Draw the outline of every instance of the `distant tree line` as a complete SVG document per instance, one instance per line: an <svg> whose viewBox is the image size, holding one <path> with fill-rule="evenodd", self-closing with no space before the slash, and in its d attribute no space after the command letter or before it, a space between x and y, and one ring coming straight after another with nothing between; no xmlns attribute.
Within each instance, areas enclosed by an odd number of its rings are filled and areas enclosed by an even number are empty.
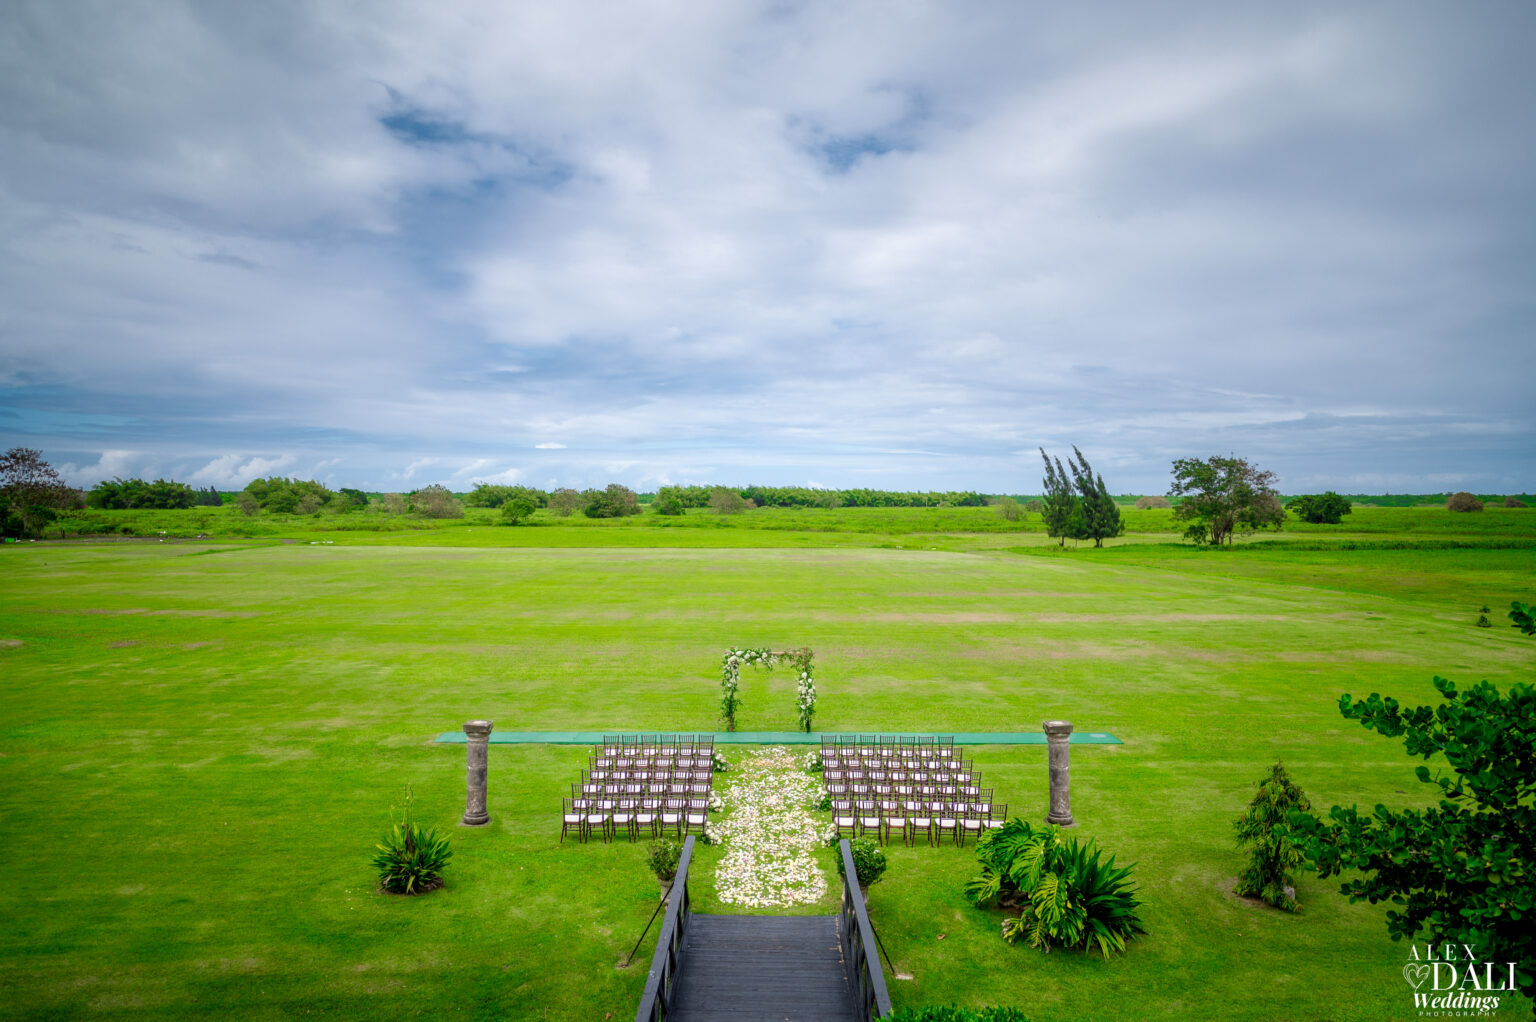
<svg viewBox="0 0 1536 1022"><path fill-rule="evenodd" d="M199 506L222 506L222 499L214 486L196 490L188 484L161 479L148 482L139 478L124 479L116 477L100 482L85 495L87 507L102 509L183 509Z"/></svg>

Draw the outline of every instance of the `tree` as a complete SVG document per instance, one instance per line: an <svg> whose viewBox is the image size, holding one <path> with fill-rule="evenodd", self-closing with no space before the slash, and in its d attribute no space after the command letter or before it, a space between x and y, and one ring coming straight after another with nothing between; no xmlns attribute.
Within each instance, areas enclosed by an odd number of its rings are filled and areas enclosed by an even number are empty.
<svg viewBox="0 0 1536 1022"><path fill-rule="evenodd" d="M196 490L196 506L219 507L223 505L222 497L214 486L210 486L205 489Z"/></svg>
<svg viewBox="0 0 1536 1022"><path fill-rule="evenodd" d="M548 506L557 516L568 517L575 511L583 507L585 503L582 495L572 488L560 488L555 490L550 494Z"/></svg>
<svg viewBox="0 0 1536 1022"><path fill-rule="evenodd" d="M671 494L664 496L659 495L652 505L654 514L665 516L681 516L685 514L685 508L680 498Z"/></svg>
<svg viewBox="0 0 1536 1022"><path fill-rule="evenodd" d="M138 478L125 480L115 476L113 480L102 480L85 496L88 507L104 509L184 509L192 507L198 500L199 491L195 491L187 484L159 479L151 483Z"/></svg>
<svg viewBox="0 0 1536 1022"><path fill-rule="evenodd" d="M1348 499L1332 491L1328 491L1319 495L1304 495L1295 497L1287 503L1286 507L1304 521L1313 524L1341 524L1342 516L1352 514L1352 508Z"/></svg>
<svg viewBox="0 0 1536 1022"><path fill-rule="evenodd" d="M1447 509L1454 512L1480 512L1484 510L1484 503L1474 495L1465 491L1458 491L1448 498L1446 504Z"/></svg>
<svg viewBox="0 0 1536 1022"><path fill-rule="evenodd" d="M1074 494L1072 483L1058 459L1053 463L1041 447L1040 452L1045 465L1046 474L1043 481L1043 514L1048 536L1059 539L1059 545L1064 546L1064 541L1073 530L1073 518L1078 512L1078 497Z"/></svg>
<svg viewBox="0 0 1536 1022"><path fill-rule="evenodd" d="M463 506L451 491L439 484L433 484L416 491L411 495L412 509L421 516L436 519L461 518L465 516Z"/></svg>
<svg viewBox="0 0 1536 1022"><path fill-rule="evenodd" d="M1101 476L1096 475L1080 451L1074 445L1073 450L1076 460L1068 462L1075 486L1081 498L1079 506L1080 512L1076 519L1077 526L1071 537L1075 539L1093 539L1096 547L1102 547L1104 539L1122 535L1124 527L1118 506L1107 490Z"/></svg>
<svg viewBox="0 0 1536 1022"><path fill-rule="evenodd" d="M403 494L390 492L381 495L381 508L385 514L404 514L408 508Z"/></svg>
<svg viewBox="0 0 1536 1022"><path fill-rule="evenodd" d="M739 492L726 487L716 487L710 490L709 505L716 513L723 515L737 514L745 510L748 505L746 501Z"/></svg>
<svg viewBox="0 0 1536 1022"><path fill-rule="evenodd" d="M630 489L620 484L611 483L602 491L590 490L581 495L587 500L582 514L590 518L613 518L641 514L637 495Z"/></svg>
<svg viewBox="0 0 1536 1022"><path fill-rule="evenodd" d="M518 496L505 501L501 506L501 512L500 516L504 524L515 526L532 516L536 509L535 502L528 496Z"/></svg>
<svg viewBox="0 0 1536 1022"><path fill-rule="evenodd" d="M1241 458L1214 456L1205 460L1190 458L1174 460L1172 472L1175 478L1168 495L1186 498L1175 508L1174 519L1191 522L1184 535L1197 543L1230 544L1236 531L1250 532L1273 525L1278 528L1283 522L1285 511L1274 488L1275 474L1259 470Z"/></svg>
<svg viewBox="0 0 1536 1022"><path fill-rule="evenodd" d="M1527 996L1536 995L1536 830L1536 686L1515 683L1505 695L1486 680L1462 692L1450 681L1436 676L1433 683L1445 700L1441 705L1402 709L1397 701L1374 693L1360 703L1344 693L1339 702L1341 714L1386 737L1403 737L1408 755L1427 759L1440 754L1455 776L1433 776L1428 766L1418 765L1415 776L1438 789L1439 801L1433 808L1397 810L1378 804L1371 815L1333 805L1327 823L1304 813L1291 813L1290 828L1305 856L1323 878L1355 871L1362 873L1340 885L1351 901L1392 902L1386 916L1389 935L1396 941L1425 931L1429 940L1468 945L1483 962L1514 962L1517 988Z"/></svg>
<svg viewBox="0 0 1536 1022"><path fill-rule="evenodd" d="M69 486L52 466L43 459L39 450L20 447L13 447L0 456L0 525L8 535L34 535L57 517L56 510L78 507L80 501L80 492Z"/></svg>
<svg viewBox="0 0 1536 1022"><path fill-rule="evenodd" d="M1257 897L1274 907L1293 912L1298 908L1294 895L1295 883L1290 873L1304 862L1303 856L1286 835L1290 810L1310 811L1311 805L1304 792L1292 782L1282 764L1277 762L1266 779L1260 782L1258 791L1243 814L1234 822L1239 846L1251 846L1250 862L1239 876L1234 892L1242 896Z"/></svg>
<svg viewBox="0 0 1536 1022"><path fill-rule="evenodd" d="M997 501L998 514L1006 521L1011 522L1021 521L1024 516L1024 509L1015 498L1008 496L1002 496Z"/></svg>

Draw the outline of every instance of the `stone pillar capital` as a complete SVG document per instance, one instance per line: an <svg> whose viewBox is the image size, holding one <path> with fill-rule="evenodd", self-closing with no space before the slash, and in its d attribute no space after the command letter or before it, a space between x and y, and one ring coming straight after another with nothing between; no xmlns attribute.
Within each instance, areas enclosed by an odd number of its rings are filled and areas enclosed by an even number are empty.
<svg viewBox="0 0 1536 1022"><path fill-rule="evenodd" d="M493 729L493 722L489 720L470 720L463 725L463 730L470 742L487 742Z"/></svg>

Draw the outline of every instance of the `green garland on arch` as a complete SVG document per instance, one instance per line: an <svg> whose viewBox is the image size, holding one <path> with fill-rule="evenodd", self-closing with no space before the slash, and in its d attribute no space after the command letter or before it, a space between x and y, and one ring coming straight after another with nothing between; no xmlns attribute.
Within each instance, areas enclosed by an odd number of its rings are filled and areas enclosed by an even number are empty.
<svg viewBox="0 0 1536 1022"><path fill-rule="evenodd" d="M740 671L743 665L761 666L771 670L778 663L789 662L797 669L797 709L801 729L809 733L814 715L817 696L812 670L813 652L809 647L785 651L776 651L760 648L732 648L722 656L721 694L721 711L728 731L736 731L735 714L741 703L738 697Z"/></svg>

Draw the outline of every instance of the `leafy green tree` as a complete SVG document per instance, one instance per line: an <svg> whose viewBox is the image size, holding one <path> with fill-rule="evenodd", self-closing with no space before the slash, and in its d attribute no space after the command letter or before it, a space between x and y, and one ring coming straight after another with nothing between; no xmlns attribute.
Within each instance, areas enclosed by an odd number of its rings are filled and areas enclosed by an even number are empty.
<svg viewBox="0 0 1536 1022"><path fill-rule="evenodd" d="M1124 528L1118 505L1107 490L1101 476L1095 474L1078 448L1073 449L1076 460L1067 462L1080 497L1079 514L1075 519L1077 526L1071 539L1093 539L1096 547L1102 547L1104 539L1122 535Z"/></svg>
<svg viewBox="0 0 1536 1022"><path fill-rule="evenodd" d="M1432 808L1395 810L1378 803L1370 815L1333 805L1327 822L1298 811L1290 814L1290 828L1306 858L1323 877L1359 872L1340 886L1351 901L1388 902L1387 930L1394 941L1424 932L1431 941L1469 944L1482 961L1514 962L1517 986L1526 997L1536 995L1536 756L1536 686L1515 683L1505 695L1486 680L1461 692L1453 682L1436 676L1433 683L1445 700L1439 705L1403 709L1397 701L1374 693L1360 703L1344 693L1339 702L1341 714L1388 738L1403 737L1407 754L1427 760L1441 755L1452 777L1419 765L1415 776L1438 789L1439 803Z"/></svg>
<svg viewBox="0 0 1536 1022"><path fill-rule="evenodd" d="M677 496L669 494L665 496L659 495L652 505L655 514L666 516L682 516L685 512L684 504Z"/></svg>
<svg viewBox="0 0 1536 1022"><path fill-rule="evenodd" d="M657 493L656 502L660 503L670 500L676 500L681 508L703 508L708 506L710 492L709 488L699 485L680 486L674 485L660 487Z"/></svg>
<svg viewBox="0 0 1536 1022"><path fill-rule="evenodd" d="M1074 518L1080 518L1079 499L1074 492L1072 481L1062 466L1058 457L1054 462L1041 448L1040 452L1045 465L1043 504L1044 508L1042 512L1048 535L1059 540L1059 545L1064 546L1064 541L1074 532Z"/></svg>
<svg viewBox="0 0 1536 1022"><path fill-rule="evenodd" d="M1175 478L1168 495L1184 497L1174 511L1174 520L1190 522L1184 536L1197 543L1230 544L1236 531L1250 532L1271 526L1280 527L1285 517L1285 510L1274 488L1275 473L1259 470L1241 458L1214 456L1205 460L1190 458L1174 460L1172 472Z"/></svg>
<svg viewBox="0 0 1536 1022"><path fill-rule="evenodd" d="M463 500L464 506L494 508L502 506L510 500L521 498L531 500L536 508L547 506L549 497L545 491L521 485L508 485L477 483L473 491L466 495Z"/></svg>
<svg viewBox="0 0 1536 1022"><path fill-rule="evenodd" d="M354 488L342 487L333 501L333 505L340 510L350 511L362 508L366 508L369 502L368 495L363 491Z"/></svg>
<svg viewBox="0 0 1536 1022"><path fill-rule="evenodd" d="M403 494L390 492L381 494L381 509L384 513L397 515L406 513L408 505Z"/></svg>
<svg viewBox="0 0 1536 1022"><path fill-rule="evenodd" d="M451 491L439 484L433 484L415 491L411 496L411 505L414 512L423 517L437 519L462 518L465 514L463 506Z"/></svg>
<svg viewBox="0 0 1536 1022"><path fill-rule="evenodd" d="M1533 618L1533 611L1532 606L1516 601L1511 601L1511 610L1508 615L1514 626L1527 635L1536 634L1536 618Z"/></svg>
<svg viewBox="0 0 1536 1022"><path fill-rule="evenodd" d="M531 517L536 509L534 501L530 498L525 496L518 496L504 502L501 506L500 516L503 523L514 526Z"/></svg>
<svg viewBox="0 0 1536 1022"><path fill-rule="evenodd" d="M715 487L710 491L709 502L710 507L717 513L723 515L737 514L747 509L748 503L739 492L726 487Z"/></svg>
<svg viewBox="0 0 1536 1022"><path fill-rule="evenodd" d="M1352 508L1348 499L1332 491L1328 491L1319 495L1304 495L1295 497L1286 504L1287 509L1298 516L1303 521L1314 524L1341 524L1342 516L1352 514Z"/></svg>
<svg viewBox="0 0 1536 1022"><path fill-rule="evenodd" d="M614 518L641 514L637 495L627 487L613 482L602 491L590 490L582 495L587 499L582 513L589 518Z"/></svg>
<svg viewBox="0 0 1536 1022"><path fill-rule="evenodd" d="M572 488L560 488L555 490L550 494L548 506L552 512L561 517L568 517L574 512L583 508L587 502L582 494Z"/></svg>
<svg viewBox="0 0 1536 1022"><path fill-rule="evenodd" d="M337 494L315 480L304 481L282 477L271 477L266 479L256 479L247 484L244 492L250 493L262 510L278 513L310 513L331 501ZM298 512L302 501L309 510Z"/></svg>
<svg viewBox="0 0 1536 1022"><path fill-rule="evenodd" d="M67 484L53 467L43 459L39 450L20 447L13 447L0 456L0 526L6 534L15 536L36 535L48 524L56 519L58 510L78 507L81 500L80 492Z"/></svg>
<svg viewBox="0 0 1536 1022"><path fill-rule="evenodd" d="M204 489L198 489L195 502L198 507L219 507L223 505L222 497L215 487L211 486Z"/></svg>
<svg viewBox="0 0 1536 1022"><path fill-rule="evenodd" d="M1304 792L1292 782L1282 764L1277 762L1266 779L1259 784L1258 790L1247 809L1234 823L1239 846L1250 846L1250 861L1239 877L1233 892L1243 896L1257 897L1274 907L1293 912L1299 908L1294 896L1295 882L1290 872L1303 865L1304 857L1287 836L1289 813L1293 810L1310 811L1311 805Z"/></svg>
<svg viewBox="0 0 1536 1022"><path fill-rule="evenodd" d="M151 483L139 478L126 479L116 478L100 481L86 496L87 507L103 509L185 509L194 506L198 494L187 484L159 479Z"/></svg>
<svg viewBox="0 0 1536 1022"><path fill-rule="evenodd" d="M999 497L996 503L999 516L1009 522L1021 521L1024 516L1024 509L1015 498L1008 496Z"/></svg>

